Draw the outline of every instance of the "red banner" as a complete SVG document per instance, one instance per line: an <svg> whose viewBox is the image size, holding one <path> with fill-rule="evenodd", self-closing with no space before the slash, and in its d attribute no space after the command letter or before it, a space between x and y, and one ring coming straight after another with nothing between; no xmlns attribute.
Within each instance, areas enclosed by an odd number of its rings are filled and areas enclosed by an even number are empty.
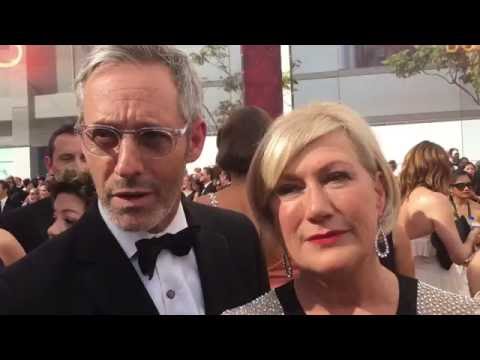
<svg viewBox="0 0 480 360"><path fill-rule="evenodd" d="M276 117L283 113L282 79L281 62L281 50L280 45L242 45L242 55L245 90L245 104L249 106L256 106L261 108L268 112L271 116Z"/></svg>

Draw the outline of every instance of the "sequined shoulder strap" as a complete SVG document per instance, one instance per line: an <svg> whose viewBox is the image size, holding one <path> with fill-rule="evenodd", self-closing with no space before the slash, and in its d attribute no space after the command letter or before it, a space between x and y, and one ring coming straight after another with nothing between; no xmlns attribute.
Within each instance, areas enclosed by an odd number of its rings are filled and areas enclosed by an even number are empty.
<svg viewBox="0 0 480 360"><path fill-rule="evenodd" d="M283 309L277 296L274 290L271 291L247 304L238 307L224 312L223 311L222 315L284 315Z"/></svg>
<svg viewBox="0 0 480 360"><path fill-rule="evenodd" d="M210 205L214 207L218 207L219 202L218 201L216 195L216 193L210 193L209 192L208 197L209 195Z"/></svg>
<svg viewBox="0 0 480 360"><path fill-rule="evenodd" d="M459 295L436 288L423 282L419 281L418 284L417 315L480 315L480 300L466 296Z"/></svg>

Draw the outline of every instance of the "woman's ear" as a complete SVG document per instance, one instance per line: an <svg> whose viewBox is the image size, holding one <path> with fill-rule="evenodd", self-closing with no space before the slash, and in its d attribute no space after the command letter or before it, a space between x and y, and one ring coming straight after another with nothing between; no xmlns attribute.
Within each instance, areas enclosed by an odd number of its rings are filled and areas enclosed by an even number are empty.
<svg viewBox="0 0 480 360"><path fill-rule="evenodd" d="M385 209L386 201L386 194L383 175L381 172L377 172L377 173L374 180L374 188L377 196L376 203L377 212L379 215L379 220L383 217Z"/></svg>

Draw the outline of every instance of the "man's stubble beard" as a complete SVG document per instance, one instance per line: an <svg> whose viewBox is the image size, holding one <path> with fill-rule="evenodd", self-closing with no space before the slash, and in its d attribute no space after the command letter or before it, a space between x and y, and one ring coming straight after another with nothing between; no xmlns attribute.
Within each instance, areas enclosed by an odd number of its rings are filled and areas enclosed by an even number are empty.
<svg viewBox="0 0 480 360"><path fill-rule="evenodd" d="M181 195L181 190L182 176L175 184L164 187L151 183L146 187L153 191L156 201L153 205L147 208L130 207L120 208L114 208L111 203L113 190L120 188L125 189L130 187L134 187L137 182L134 180L121 181L124 185L111 187L107 185L104 190L105 190L100 199L103 207L108 210L111 220L122 229L126 231L138 232L140 231L153 232L157 233L162 231L172 220L177 210Z"/></svg>

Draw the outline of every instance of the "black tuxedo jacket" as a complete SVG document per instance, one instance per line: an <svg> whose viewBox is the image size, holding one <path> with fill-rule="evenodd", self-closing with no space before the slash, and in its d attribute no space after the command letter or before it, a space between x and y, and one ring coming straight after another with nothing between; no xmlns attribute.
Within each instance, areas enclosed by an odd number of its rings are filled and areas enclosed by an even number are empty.
<svg viewBox="0 0 480 360"><path fill-rule="evenodd" d="M95 203L76 225L56 239L50 240L0 274L0 313L13 314L96 314L151 315L159 313L130 261L104 222ZM206 314L217 314L252 300L268 290L268 276L256 229L246 217L236 213L198 204L182 198L188 225L200 225L201 229L195 240L194 246L204 298Z"/></svg>
<svg viewBox="0 0 480 360"><path fill-rule="evenodd" d="M215 185L211 182L202 190L201 195L206 195L211 193L215 193L217 191Z"/></svg>
<svg viewBox="0 0 480 360"><path fill-rule="evenodd" d="M7 197L7 199L3 208L1 212L1 216L18 208L21 207L21 203L19 203L13 200L9 197Z"/></svg>
<svg viewBox="0 0 480 360"><path fill-rule="evenodd" d="M30 252L48 239L47 230L53 221L53 206L50 198L39 200L39 201L33 204L10 211L4 214L0 218L0 227L10 232L19 242L27 253Z"/></svg>

